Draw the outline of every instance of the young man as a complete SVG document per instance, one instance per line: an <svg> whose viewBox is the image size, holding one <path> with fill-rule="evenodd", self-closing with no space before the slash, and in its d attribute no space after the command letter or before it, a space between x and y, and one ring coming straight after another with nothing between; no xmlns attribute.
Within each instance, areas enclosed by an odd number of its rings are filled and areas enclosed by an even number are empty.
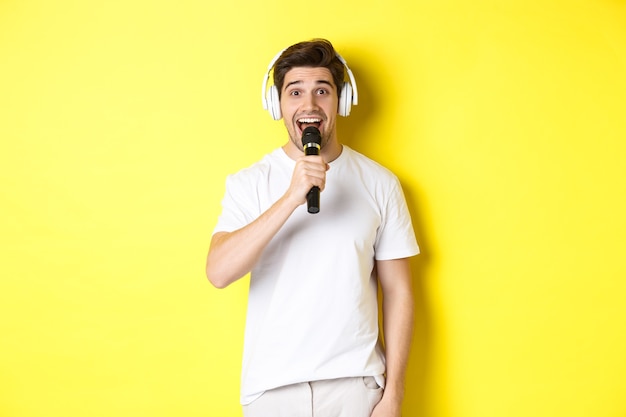
<svg viewBox="0 0 626 417"><path fill-rule="evenodd" d="M272 65L274 82L267 99L275 119L283 118L290 140L254 165L228 177L222 212L213 235L207 259L206 271L211 284L223 288L251 272L242 374L241 400L245 417L325 417L399 417L403 395L405 371L412 331L413 303L409 258L419 252L405 200L398 180L390 171L339 142L336 127L338 113L348 115L354 81L350 70L328 41L317 39L289 46ZM320 155L304 155L301 139L304 128L314 125L321 133ZM306 194L315 186L321 190L320 213L307 213ZM384 350L379 336L377 291L379 283L383 299ZM350 76L352 83L344 82L345 70Z"/></svg>

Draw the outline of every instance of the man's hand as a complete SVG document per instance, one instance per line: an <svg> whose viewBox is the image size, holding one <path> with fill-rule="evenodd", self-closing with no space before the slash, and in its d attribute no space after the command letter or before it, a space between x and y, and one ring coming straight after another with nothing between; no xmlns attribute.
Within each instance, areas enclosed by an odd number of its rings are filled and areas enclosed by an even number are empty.
<svg viewBox="0 0 626 417"><path fill-rule="evenodd" d="M324 191L326 176L326 172L330 166L323 160L321 156L313 155L301 156L296 162L289 188L286 193L286 197L300 205L306 203L306 196L310 189L315 186L319 187L320 191Z"/></svg>
<svg viewBox="0 0 626 417"><path fill-rule="evenodd" d="M370 417L401 417L401 407L400 403L389 398L384 396L379 403L375 407Z"/></svg>

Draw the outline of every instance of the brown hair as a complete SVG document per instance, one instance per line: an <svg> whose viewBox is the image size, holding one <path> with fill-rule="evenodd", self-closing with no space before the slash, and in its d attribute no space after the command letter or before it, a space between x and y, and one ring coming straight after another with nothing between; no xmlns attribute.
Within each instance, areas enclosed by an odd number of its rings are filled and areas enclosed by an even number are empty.
<svg viewBox="0 0 626 417"><path fill-rule="evenodd" d="M280 98L285 76L288 71L295 67L325 67L330 71L337 90L337 94L339 94L343 85L344 77L344 66L330 42L325 39L311 39L313 40L297 43L287 48L280 56L274 66L273 80L278 92Z"/></svg>

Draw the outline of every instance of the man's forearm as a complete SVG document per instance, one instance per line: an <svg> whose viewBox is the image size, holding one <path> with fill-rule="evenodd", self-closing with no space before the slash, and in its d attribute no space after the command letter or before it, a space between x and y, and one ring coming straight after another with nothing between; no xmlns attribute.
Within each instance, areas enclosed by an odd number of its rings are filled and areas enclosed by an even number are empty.
<svg viewBox="0 0 626 417"><path fill-rule="evenodd" d="M413 330L413 302L411 296L406 296L401 299L389 300L383 303L383 322L385 343L387 380L386 381L386 394L392 396L401 402L404 395L405 374L409 356Z"/></svg>
<svg viewBox="0 0 626 417"><path fill-rule="evenodd" d="M403 399L405 378L413 331L414 303L412 291L412 281L409 262L408 258L395 260L379 262L378 267L383 299L383 331L385 344L387 377L384 397L386 401L396 402L399 407Z"/></svg>
<svg viewBox="0 0 626 417"><path fill-rule="evenodd" d="M212 239L207 258L206 273L209 280L216 287L223 288L238 280L250 271L258 260L263 250L284 224L298 205L285 196L274 203L270 208L254 221L241 229L231 232L220 232L215 234Z"/></svg>

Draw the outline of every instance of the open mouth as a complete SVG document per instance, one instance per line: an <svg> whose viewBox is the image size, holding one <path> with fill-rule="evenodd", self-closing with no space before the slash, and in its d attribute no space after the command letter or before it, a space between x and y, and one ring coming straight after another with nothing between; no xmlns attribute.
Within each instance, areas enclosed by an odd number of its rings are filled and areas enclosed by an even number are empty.
<svg viewBox="0 0 626 417"><path fill-rule="evenodd" d="M296 120L298 128L299 128L301 135L304 130L305 129L310 126L316 127L319 130L322 122L322 119L317 117L303 117L305 118L300 118Z"/></svg>

